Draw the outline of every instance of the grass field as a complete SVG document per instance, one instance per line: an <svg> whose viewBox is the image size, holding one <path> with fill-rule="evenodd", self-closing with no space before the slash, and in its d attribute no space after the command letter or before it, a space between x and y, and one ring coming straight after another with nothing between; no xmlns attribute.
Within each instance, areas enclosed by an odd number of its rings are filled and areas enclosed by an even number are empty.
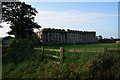
<svg viewBox="0 0 120 80"><path fill-rule="evenodd" d="M51 49L60 49L60 47L62 47L66 50L103 50L104 46L105 47L111 50L118 49L118 45L114 43L96 43L92 44L74 44L76 45L72 44L60 45L44 45L43 44L44 48ZM65 52L64 55L64 57L75 57L86 58L90 58L95 55L98 54L96 53L88 52L90 53L84 52L80 53L76 52L78 53L74 52ZM65 59L64 62L67 63L76 63L80 60L74 59ZM60 53L59 52L49 51L45 51L45 54L48 54L60 56ZM59 61L59 59L57 59L49 58L52 60ZM39 46L37 47L42 47L40 46ZM42 51L38 52L39 53Z"/></svg>
<svg viewBox="0 0 120 80"><path fill-rule="evenodd" d="M98 80L104 78L103 80L106 80L106 76L108 80L111 80L111 76L115 76L113 77L113 80L118 80L120 75L120 62L119 64L120 58L120 54L118 53L110 53L106 54L98 53L65 53L64 56L67 57L80 57L80 59L65 59L63 64L59 64L53 63L60 60L58 59L50 58L43 56L40 55L41 51L39 50L37 50L31 53L29 53L25 56L21 56L24 55L22 52L17 52L13 49L14 50L11 50L11 47L8 51L13 51L12 52L10 55L8 54L7 53L4 57L3 55L3 63L2 68L3 66L2 77L5 78L29 78L27 79L31 78L50 79L56 78L61 80L63 78L74 80L79 79L84 80L90 78L90 80L96 80L98 77ZM100 44L96 43L98 44L76 44L75 46L75 50L102 50L103 47L107 47L109 49L116 49L119 47L114 43L104 43ZM72 50L74 49L74 45L70 44L72 45L44 45L45 48L52 49L59 49L60 47L64 47L65 50ZM49 51L45 51L45 55L46 54L56 55L59 56L59 52ZM12 54L14 51L15 53L16 54ZM37 46L40 47L42 46ZM13 56L15 57L12 57ZM66 64L67 63L69 64ZM72 63L74 64L71 64Z"/></svg>
<svg viewBox="0 0 120 80"><path fill-rule="evenodd" d="M60 47L64 47L64 49L69 50L73 50L75 46L75 50L100 50L104 47L111 49L115 49L119 46L117 44L113 43L95 43L93 44L74 44L76 45L72 44L60 45L42 45L46 48L55 49L59 49ZM39 47L41 47L40 45Z"/></svg>

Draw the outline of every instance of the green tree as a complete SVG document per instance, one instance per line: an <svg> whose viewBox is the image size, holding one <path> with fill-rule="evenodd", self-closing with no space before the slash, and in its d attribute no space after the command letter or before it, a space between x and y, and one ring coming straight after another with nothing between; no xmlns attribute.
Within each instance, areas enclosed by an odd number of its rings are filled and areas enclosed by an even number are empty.
<svg viewBox="0 0 120 80"><path fill-rule="evenodd" d="M8 63L6 62L11 61L17 63L18 63L25 60L25 59L29 58L30 55L35 52L34 48L35 44L36 40L35 42L35 38L36 37L32 36L36 34L32 31L36 28L41 28L41 26L39 26L35 21L34 23L34 19L35 17L37 12L35 8L31 7L31 5L26 4L23 2L4 2L6 3L2 3L2 21L4 22L8 22L6 23L10 24L11 31L8 32L9 35L14 35L15 37L12 41L11 39L8 45L8 50L7 48L5 55L4 53L3 59L4 63Z"/></svg>
<svg viewBox="0 0 120 80"><path fill-rule="evenodd" d="M39 26L35 21L34 23L34 19L35 17L37 12L35 8L31 7L31 5L26 4L23 2L6 2L4 3L3 1L2 6L2 18L4 22L6 22L11 25L10 27L11 29L12 30L7 33L10 35L15 35L16 40L17 39L21 38L22 39L31 37L32 34L34 34L33 29L36 28L41 28L41 26Z"/></svg>

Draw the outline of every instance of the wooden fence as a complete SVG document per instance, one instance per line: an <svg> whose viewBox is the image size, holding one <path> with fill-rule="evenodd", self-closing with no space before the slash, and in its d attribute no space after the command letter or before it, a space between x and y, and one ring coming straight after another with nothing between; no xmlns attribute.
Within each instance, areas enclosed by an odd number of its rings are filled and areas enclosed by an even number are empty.
<svg viewBox="0 0 120 80"><path fill-rule="evenodd" d="M107 48L103 48L103 50L66 50L62 47L59 48L61 49L44 49L44 47L40 48L36 48L34 49L41 50L42 51L41 55L44 55L50 57L57 58L61 59L60 60L61 65L64 61L64 59L81 59L78 57L64 57L64 53L67 52L87 52L98 53L102 52L100 53L113 52L120 52L120 50L108 50ZM44 54L44 51L53 51L60 52L60 56L59 57L54 55L46 54ZM58 63L59 63L59 62L58 61Z"/></svg>

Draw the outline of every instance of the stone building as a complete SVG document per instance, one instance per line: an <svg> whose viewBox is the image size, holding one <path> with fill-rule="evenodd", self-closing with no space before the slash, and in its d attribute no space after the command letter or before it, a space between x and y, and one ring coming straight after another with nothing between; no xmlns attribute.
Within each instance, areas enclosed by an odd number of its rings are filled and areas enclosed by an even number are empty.
<svg viewBox="0 0 120 80"><path fill-rule="evenodd" d="M42 44L66 44L81 43L95 43L96 41L96 32L92 31L83 31L69 30L70 29L66 30L62 29L57 29L45 28L40 30L34 33L36 33L37 34L39 39Z"/></svg>

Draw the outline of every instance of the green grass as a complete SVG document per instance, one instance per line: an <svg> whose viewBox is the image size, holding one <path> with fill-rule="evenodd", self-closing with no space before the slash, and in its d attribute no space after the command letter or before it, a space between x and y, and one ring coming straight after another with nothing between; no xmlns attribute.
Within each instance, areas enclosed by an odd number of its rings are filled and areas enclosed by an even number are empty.
<svg viewBox="0 0 120 80"><path fill-rule="evenodd" d="M110 53L106 54L100 53L77 53L71 52L73 53L67 52L65 52L64 55L66 57L79 57L81 58L77 60L75 59L65 59L63 64L57 64L53 62L55 61L59 61L59 59L50 58L43 56L40 55L41 51L39 50L37 50L32 53L25 57L24 57L23 61L17 63L9 62L10 55L8 58L4 58L8 60L4 65L3 63L3 72L2 74L3 78L38 78L42 79L47 78L45 79L51 78L49 79L56 78L64 78L68 79L71 78L75 79L86 78L96 79L96 76L101 78L105 77L103 78L109 77L109 79L111 75L115 77L117 77L116 75L120 76L119 74L120 66L119 59L120 61L120 54L118 53ZM116 49L117 47L118 46L114 43L104 43L100 44L76 44L75 47L77 48L74 49L78 50L102 50L103 47L107 47L109 49ZM74 47L71 43L71 45L44 45L45 48L52 49L59 49L59 47L64 47L64 49L71 50L73 50L74 48ZM45 54L48 54L60 56L59 53L60 52L50 51L45 51ZM106 64L108 69L106 71ZM21 58L22 56L18 57ZM37 46L40 47L42 46ZM107 74L110 73L109 75ZM43 57L43 61L42 59ZM66 64L67 63L69 64ZM71 64L72 63L74 64Z"/></svg>
<svg viewBox="0 0 120 80"><path fill-rule="evenodd" d="M93 44L77 44L73 45L73 44L59 45L43 45L46 50L46 48L49 49L60 49L60 47L62 47L66 50L75 50L73 49L78 50L103 50L104 46L105 47L109 49L112 49L113 50L118 48L118 45L114 43L95 43ZM94 53L90 52L91 53L84 52L80 53L76 52L65 52L64 55L64 57L72 57L87 58L91 58L89 57L94 56L98 53ZM80 60L74 59L66 59L65 58L64 63L76 63ZM51 51L46 51L43 53L53 55L60 56L60 53L59 52ZM61 61L59 59L49 58L50 59L56 61ZM41 51L38 51L38 53L41 53ZM37 46L40 47L42 46Z"/></svg>
<svg viewBox="0 0 120 80"><path fill-rule="evenodd" d="M96 43L92 44L75 44L75 46L74 45L74 44L58 45L44 45L43 44L44 48L53 49L60 49L60 47L64 47L65 50L73 50L74 48L75 47L75 50L100 50L104 47L106 47L110 49L115 49L119 46L117 44L113 43ZM37 46L40 47L42 46Z"/></svg>

